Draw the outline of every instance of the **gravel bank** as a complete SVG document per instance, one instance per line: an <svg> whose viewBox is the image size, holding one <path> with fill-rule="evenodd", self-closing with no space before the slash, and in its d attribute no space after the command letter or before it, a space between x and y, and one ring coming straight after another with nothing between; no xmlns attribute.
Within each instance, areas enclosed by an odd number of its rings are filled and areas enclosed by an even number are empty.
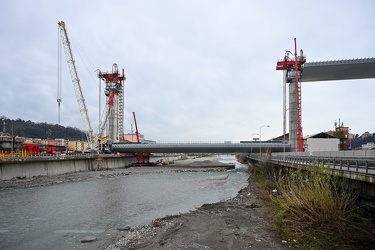
<svg viewBox="0 0 375 250"><path fill-rule="evenodd" d="M264 217L265 212L265 208L261 200L257 198L258 186L249 179L249 183L247 187L239 191L237 196L229 200L211 204L206 204L194 211L173 216L168 216L156 219L151 223L133 228L126 226L119 229L122 231L116 243L104 249L107 250L142 249L237 249L292 249L286 241L279 238L274 231L272 231L270 225Z"/></svg>

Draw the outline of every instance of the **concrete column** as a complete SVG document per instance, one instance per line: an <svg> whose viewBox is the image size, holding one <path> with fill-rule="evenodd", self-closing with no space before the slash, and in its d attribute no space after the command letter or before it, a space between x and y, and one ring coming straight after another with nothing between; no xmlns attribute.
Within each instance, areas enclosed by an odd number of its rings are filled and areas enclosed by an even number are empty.
<svg viewBox="0 0 375 250"><path fill-rule="evenodd" d="M298 120L297 116L298 116L297 110L296 89L296 84L295 80L292 80L289 85L289 142L291 146L291 152L297 152L298 150L297 127L298 125Z"/></svg>

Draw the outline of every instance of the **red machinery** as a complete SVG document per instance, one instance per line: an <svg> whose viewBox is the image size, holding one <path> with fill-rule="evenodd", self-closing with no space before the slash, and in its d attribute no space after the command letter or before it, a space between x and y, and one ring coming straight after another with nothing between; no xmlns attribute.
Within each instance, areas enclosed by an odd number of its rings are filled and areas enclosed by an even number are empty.
<svg viewBox="0 0 375 250"><path fill-rule="evenodd" d="M40 144L36 143L25 143L23 146L24 151L28 152L26 153L32 155L37 155L41 154ZM55 154L57 153L56 148L57 147L49 146L46 149L46 154Z"/></svg>
<svg viewBox="0 0 375 250"><path fill-rule="evenodd" d="M29 154L33 155L40 154L40 144L34 143L28 143L23 145L24 150Z"/></svg>
<svg viewBox="0 0 375 250"><path fill-rule="evenodd" d="M150 153L146 152L142 152L144 153L135 153L136 161L137 161L136 163L132 163L132 166L152 166L156 165L156 163L148 161L150 160ZM136 130L136 133L137 143L141 143L140 140L139 132L137 124L135 112L133 112L133 116Z"/></svg>
<svg viewBox="0 0 375 250"><path fill-rule="evenodd" d="M294 60L288 56L293 53L289 52L291 51L286 51L284 59L277 62L276 70L287 70L287 75L294 76L290 78L289 77L288 82L295 82L296 103L296 107L289 107L290 111L296 108L297 112L297 121L291 119L295 119L290 116L291 122L297 122L297 137L298 152L304 152L303 144L303 140L301 120L301 90L299 81L299 77L303 69L306 59L303 55L303 51L300 52L300 56L297 55L297 50L296 37L294 40L295 53L294 54ZM288 138L291 138L291 132ZM289 73L294 72L294 75Z"/></svg>
<svg viewBox="0 0 375 250"><path fill-rule="evenodd" d="M98 76L101 80L104 80L106 85L105 90L105 94L108 98L107 103L106 101L107 106L106 111L104 115L101 119L99 131L99 140L103 133L105 126L108 120L108 132L109 138L111 143L122 141L123 129L124 105L124 82L126 79L123 69L121 74L119 73L117 64L115 62L112 67L112 72L103 72L99 71Z"/></svg>

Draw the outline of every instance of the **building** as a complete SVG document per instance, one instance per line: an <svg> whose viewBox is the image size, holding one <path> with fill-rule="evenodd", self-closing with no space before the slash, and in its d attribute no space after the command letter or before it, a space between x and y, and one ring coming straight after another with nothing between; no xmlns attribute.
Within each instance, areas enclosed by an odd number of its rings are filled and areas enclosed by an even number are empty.
<svg viewBox="0 0 375 250"><path fill-rule="evenodd" d="M339 151L340 149L340 139L330 135L327 133L323 132L312 135L304 137L304 148L306 152L321 151Z"/></svg>
<svg viewBox="0 0 375 250"><path fill-rule="evenodd" d="M349 150L350 148L349 128L344 126L343 121L340 126L340 118L338 124L335 121L335 131L329 131L326 133L337 138L340 140L340 150Z"/></svg>
<svg viewBox="0 0 375 250"><path fill-rule="evenodd" d="M123 137L122 137L126 143L127 142L136 143L137 141L137 137L136 133L130 133L126 134L123 134ZM144 141L144 135L143 135L139 133L139 137L141 143L142 142Z"/></svg>
<svg viewBox="0 0 375 250"><path fill-rule="evenodd" d="M375 148L375 143L373 142L369 142L365 144L362 144L362 149L364 150L368 150L374 148Z"/></svg>

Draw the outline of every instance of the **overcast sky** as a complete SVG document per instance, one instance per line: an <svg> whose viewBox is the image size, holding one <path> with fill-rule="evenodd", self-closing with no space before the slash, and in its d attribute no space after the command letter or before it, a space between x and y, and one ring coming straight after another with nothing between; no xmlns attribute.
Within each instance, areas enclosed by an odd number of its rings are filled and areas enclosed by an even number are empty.
<svg viewBox="0 0 375 250"><path fill-rule="evenodd" d="M261 131L263 141L282 134L282 101L283 73L275 70L277 60L283 58L286 50L295 51L293 38L297 38L298 50L303 49L308 62L330 60L375 57L375 2L371 0L348 1L344 0L293 1L207 0L179 1L173 0L143 1L102 1L0 0L1 5L0 28L0 114L11 119L19 119L58 124L57 92L58 38L58 21L65 21L68 34L72 41L73 51L94 130L98 127L99 101L99 81L94 70L110 71L114 62L120 69L124 68L127 79L125 83L125 107L124 128L125 134L131 132L132 112L136 112L139 129L146 139L162 142L197 142L202 141L215 142L249 140L264 125L271 125ZM375 131L375 79L302 83L302 123L304 135L333 130L335 121L339 119L355 134ZM62 79L61 125L84 129L65 57L63 52Z"/></svg>

